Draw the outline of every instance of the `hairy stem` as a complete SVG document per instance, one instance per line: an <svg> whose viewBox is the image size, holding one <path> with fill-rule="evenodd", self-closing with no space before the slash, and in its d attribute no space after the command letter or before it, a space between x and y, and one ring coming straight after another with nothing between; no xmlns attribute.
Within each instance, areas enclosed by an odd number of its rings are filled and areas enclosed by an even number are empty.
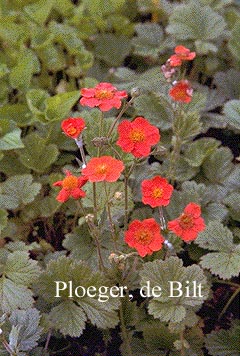
<svg viewBox="0 0 240 356"><path fill-rule="evenodd" d="M127 109L129 108L132 103L134 99L135 98L131 98L123 107L122 110L121 110L112 124L108 132L107 137L109 138L111 135L113 131L115 126Z"/></svg>
<svg viewBox="0 0 240 356"><path fill-rule="evenodd" d="M232 295L228 301L219 315L218 320L220 320L230 305L237 295L239 292L240 294L240 286L239 288L235 290L235 291Z"/></svg>
<svg viewBox="0 0 240 356"><path fill-rule="evenodd" d="M126 352L127 356L133 356L133 354L131 348L130 342L124 319L123 308L122 303L121 303L119 311L120 324L122 333L123 341L126 348Z"/></svg>
<svg viewBox="0 0 240 356"><path fill-rule="evenodd" d="M110 206L109 195L107 191L106 181L104 181L104 187L105 193L107 200L107 211L108 217L110 224L110 230L112 238L114 244L114 248L116 252L117 250L116 235L116 231L115 226L112 219L111 210Z"/></svg>
<svg viewBox="0 0 240 356"><path fill-rule="evenodd" d="M99 267L100 271L103 271L105 268L101 252L101 246L99 240L99 230L95 228L94 224L92 223L88 220L86 220L90 234L92 235L95 241L97 249L98 256L99 262ZM81 202L82 201L78 201L80 207L84 217L85 215L86 217L86 213L84 208Z"/></svg>

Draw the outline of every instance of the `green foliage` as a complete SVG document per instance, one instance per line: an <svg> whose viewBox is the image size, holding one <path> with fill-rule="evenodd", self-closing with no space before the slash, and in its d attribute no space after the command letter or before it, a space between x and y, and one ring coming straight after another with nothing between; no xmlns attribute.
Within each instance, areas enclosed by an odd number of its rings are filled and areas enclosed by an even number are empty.
<svg viewBox="0 0 240 356"><path fill-rule="evenodd" d="M200 247L207 249L211 251L217 251L208 253L201 257L201 261L200 263L203 268L210 269L211 273L217 275L221 278L228 279L234 276L238 276L240 269L240 252L239 245L233 244L233 234L228 228L217 222L211 222L204 231L200 233L196 242Z"/></svg>
<svg viewBox="0 0 240 356"><path fill-rule="evenodd" d="M185 160L192 166L194 167L198 167L202 165L203 161L212 153L213 153L220 144L220 142L214 139L208 138L202 138L188 145L184 155Z"/></svg>
<svg viewBox="0 0 240 356"><path fill-rule="evenodd" d="M177 39L184 40L192 39L193 40L199 40L204 41L213 40L224 34L226 24L222 16L221 16L216 12L212 10L210 6L202 6L199 2L191 1L187 4L179 5L175 10L170 17L169 22L167 29L168 33L175 36Z"/></svg>
<svg viewBox="0 0 240 356"><path fill-rule="evenodd" d="M158 24L152 23L146 23L142 24L136 24L135 28L137 35L138 36L133 38L132 43L134 46L134 53L144 57L145 56L150 56L154 58L157 58L159 54L161 48L160 46L162 42L163 37L163 33L162 29Z"/></svg>
<svg viewBox="0 0 240 356"><path fill-rule="evenodd" d="M162 321L166 322L170 321L175 322L180 322L187 316L187 311L197 306L199 306L207 299L209 291L207 280L199 266L195 265L187 267L183 267L182 260L176 257L171 257L164 261L155 260L154 262L149 262L144 264L143 269L140 273L141 279L141 286L146 285L147 281L150 281L150 287L159 286L162 288L162 295L159 297L153 297L149 303L149 313ZM170 282L177 281L182 284L182 295L175 290L171 290ZM198 284L201 284L202 288L202 296L196 295L193 298L194 292L193 281ZM189 286L189 296L186 296L185 291L186 284ZM173 285L174 289L176 286L174 283Z"/></svg>
<svg viewBox="0 0 240 356"><path fill-rule="evenodd" d="M55 260L50 261L45 272L42 273L37 282L36 288L40 294L45 300L54 305L50 313L50 318L55 328L60 330L64 335L79 336L83 331L88 318L92 323L98 327L105 328L114 327L118 322L116 311L115 311L118 307L119 301L115 298L111 298L107 301L101 302L97 299L99 296L92 298L85 296L79 298L76 296L69 298L69 291L65 290L61 293L61 298L60 300L55 297L56 293L56 285L55 281L61 281L67 283L72 280L73 292L79 285L86 289L91 286L95 286L96 290L102 286L108 287L109 283L105 277L98 272L93 273L89 267L81 262L74 261L69 258L63 256ZM65 323L67 319L69 322Z"/></svg>
<svg viewBox="0 0 240 356"><path fill-rule="evenodd" d="M8 313L13 311L17 309L26 309L32 306L34 301L32 296L33 294L29 287L31 286L38 276L40 271L37 262L29 258L28 253L21 251L15 251L17 252L10 253L4 256L0 256L1 260L0 261L1 274L0 283L0 306L2 311Z"/></svg>
<svg viewBox="0 0 240 356"><path fill-rule="evenodd" d="M41 184L39 183L33 182L33 178L32 175L26 174L24 175L19 175L13 176L9 178L4 182L0 186L0 207L7 209L15 209L19 208L22 204L26 205L32 202L37 194L38 194L41 188Z"/></svg>
<svg viewBox="0 0 240 356"><path fill-rule="evenodd" d="M234 129L240 130L240 100L231 100L226 103L224 107L224 114L226 115L226 119L229 126Z"/></svg>
<svg viewBox="0 0 240 356"><path fill-rule="evenodd" d="M48 144L48 140L40 137L37 133L34 132L26 136L24 140L25 148L18 151L19 157L20 160L25 167L32 169L37 172L43 173L48 168L55 162L58 156L59 152L57 146L54 144Z"/></svg>
<svg viewBox="0 0 240 356"><path fill-rule="evenodd" d="M212 331L210 335L209 333L206 337L205 341L207 350L211 356L238 356L240 351L239 343L240 327L238 322L234 322L232 326L229 330L226 330Z"/></svg>
<svg viewBox="0 0 240 356"><path fill-rule="evenodd" d="M165 96L161 95L157 95L154 93L146 95L142 95L135 100L134 106L138 115L145 117L154 125L158 126L162 130L167 130L171 128L174 114L173 109L171 105Z"/></svg>
<svg viewBox="0 0 240 356"><path fill-rule="evenodd" d="M110 329L117 326L119 298L110 298L108 302L101 302L96 298L69 298L65 290L60 298L55 298L55 280L72 281L74 286L109 286L126 284L137 299L131 303L127 297L121 300L121 355L129 355L127 336L134 355L161 355L178 356L184 352L185 356L203 356L203 332L200 326L207 321L199 307L205 304L211 282L215 275L227 280L238 275L239 269L239 234L240 172L238 151L240 79L239 64L239 2L232 0L187 0L183 2L142 0L84 0L80 1L62 0L11 0L0 2L0 231L0 309L8 314L0 318L0 355L39 356L62 352L58 347L63 344L72 352L70 337L62 342L62 335L80 336L89 322L104 331L104 342L109 343ZM75 142L61 132L61 120L70 117L84 117L86 124L83 139L87 161L95 156L110 155L122 160L128 169L134 161L133 155L124 153L116 143L118 136L116 126L108 143L102 147L95 146L98 137L106 136L119 110L103 113L98 109L82 107L79 102L81 88L94 86L100 82L110 82L120 90L126 90L130 94L133 88L139 88L140 95L134 99L122 118L132 121L136 116L143 116L160 129L161 139L152 156L139 159L129 178L128 199L126 203L123 176L116 182L106 184L107 200L104 183L96 183L97 212L94 207L92 182L83 187L87 194L81 201L85 211L72 198L63 205L55 199L60 187L52 187L53 183L64 178L62 174L67 169L79 175L80 169L77 164L80 154ZM192 244L187 244L166 230L161 233L173 246L172 251L166 247L142 259L124 242L124 225L125 205L128 204L128 223L136 219L154 218L159 223L159 211L142 204L141 182L157 175L171 178L174 189L170 204L162 210L166 221L176 219L190 201L199 204L207 227ZM211 356L237 355L236 336L239 331L234 321L230 330L214 331L205 338L205 345ZM183 45L197 53L193 62L184 61L170 80L166 80L160 68L173 53L176 45ZM204 286L204 297L167 297L169 279L183 282L196 280ZM194 93L190 103L178 103L168 96L174 80L190 80ZM136 294L147 281L163 288L162 297L140 300ZM104 273L96 272L100 269L95 234L97 229L104 267ZM111 233L108 207L114 224L115 242ZM11 352L5 351L3 340L9 345ZM202 268L207 269L208 281L204 276ZM48 343L52 328L54 338ZM234 143L234 157L230 149ZM89 350L81 350L88 355ZM126 325L124 333L123 319Z"/></svg>

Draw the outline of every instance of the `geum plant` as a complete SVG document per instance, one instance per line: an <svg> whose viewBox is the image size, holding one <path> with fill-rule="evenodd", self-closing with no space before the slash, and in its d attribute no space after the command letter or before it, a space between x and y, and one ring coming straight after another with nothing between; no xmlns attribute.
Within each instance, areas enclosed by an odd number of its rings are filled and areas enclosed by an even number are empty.
<svg viewBox="0 0 240 356"><path fill-rule="evenodd" d="M127 109L140 93L138 89L133 89L131 99L126 102L122 101L128 97L126 91L119 91L109 83L103 82L92 88L82 88L80 104L92 108L96 107L100 110L99 135L92 140L92 144L98 147L95 157L86 157L84 147L84 133L91 129L91 123L86 124L83 117L73 117L65 119L61 125L63 132L70 138L74 139L80 151L81 160L77 159L80 166L80 176L66 170L64 179L56 182L52 185L62 187L56 198L61 204L70 199L76 199L82 218L80 224L86 223L90 235L95 242L98 258L98 267L100 272L117 285L123 285L127 288L125 298L121 301L119 314L123 340L123 354L132 355L131 342L132 333L126 329L126 322L123 310L127 308L136 309L136 303L129 307L130 289L136 289L136 277L137 267L142 265L141 286L148 281L152 287L163 286L163 296L151 299L155 294L146 295L149 306L149 313L163 321L167 322L180 333L179 342L176 341L176 348L180 350L182 355L189 346L184 337L184 330L188 323L189 313L194 316L194 311L207 298L209 288L202 270L197 265L185 268L176 254L172 241L179 239L188 242L195 240L200 232L206 228L201 213L201 206L193 202L187 204L181 214L171 221L166 221L164 210L169 204L174 190L176 162L179 152L179 142L175 145L171 154L170 164L164 177L158 174L141 181L142 204L152 208L152 217L141 219L136 212L131 216L133 208L130 181L136 167L156 152L161 138L159 129L142 116L131 119L121 119ZM181 121L181 116L184 111L184 104L191 101L193 91L190 84L185 78L180 68L183 62L194 59L195 53L182 46L177 46L174 53L162 68L165 78L172 81L172 86L169 92L177 119ZM183 293L179 293L177 303L166 300L170 288L166 285L171 281L187 284L188 293L186 298L182 297ZM115 119L104 118L103 114L113 108L122 109ZM113 215L119 200L124 204L124 216L121 220L121 214ZM113 247L107 261L102 245L102 240ZM193 283L200 283L204 294L195 295ZM93 204L92 208L85 203L85 199L92 199ZM152 262L143 258L153 254ZM100 201L105 201L104 209L98 205ZM91 322L98 324L92 315ZM85 236L78 236L84 240Z"/></svg>
<svg viewBox="0 0 240 356"><path fill-rule="evenodd" d="M125 90L119 90L110 83L102 82L91 88L81 88L80 106L85 108L62 121L61 129L71 143L75 143L79 150L76 165L66 164L63 168L64 175L59 175L59 165L51 175L51 181L59 210L66 214L64 231L65 237L62 244L65 250L52 252L43 257L37 253L39 263L29 256L27 251L34 246L8 244L0 256L1 267L0 284L0 307L4 313L0 320L0 339L3 347L0 351L7 355L48 355L50 336L58 338L60 333L65 336L80 337L89 323L102 330L107 345L111 339L111 330L120 324L121 352L122 356L178 356L203 356L204 339L203 330L203 320L197 313L209 296L212 281L229 284L235 290L222 312L220 318L240 290L239 285L227 280L239 273L239 249L235 242L233 233L214 217L218 206L212 201L206 186L202 181L188 181L196 175L195 165L200 166L206 157L216 150L215 159L220 160L222 151L214 141L214 148L191 140L202 131L199 116L188 109L194 100L193 88L186 78L186 63L193 60L196 54L180 44L161 69L169 88L164 105L172 113L171 138L164 142L167 133L162 133L147 117L132 115L132 107L141 96L141 90L133 88L129 96ZM233 323L229 331L209 334L205 339L205 344L214 356L223 349L225 340L233 340L229 349L236 355L236 334L239 329L238 325ZM38 192L41 186L27 175L22 191L27 185ZM211 176L215 163L210 160L205 168L207 178ZM8 192L10 182L5 181L2 187ZM111 117L112 109L120 110L116 117ZM183 259L186 250L191 259ZM37 347L39 341L45 347ZM194 173L188 172L189 165Z"/></svg>

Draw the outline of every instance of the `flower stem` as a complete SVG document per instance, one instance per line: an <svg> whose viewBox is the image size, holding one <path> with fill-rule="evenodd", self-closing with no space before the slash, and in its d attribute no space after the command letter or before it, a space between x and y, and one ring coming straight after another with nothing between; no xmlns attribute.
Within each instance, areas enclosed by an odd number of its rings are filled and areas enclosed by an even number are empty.
<svg viewBox="0 0 240 356"><path fill-rule="evenodd" d="M128 230L127 229L128 219L128 178L126 175L124 178L124 196L125 200L124 205L124 231Z"/></svg>
<svg viewBox="0 0 240 356"><path fill-rule="evenodd" d="M230 305L237 295L239 292L240 294L240 286L239 288L235 290L235 291L232 295L228 301L219 315L218 320L220 320Z"/></svg>
<svg viewBox="0 0 240 356"><path fill-rule="evenodd" d="M173 184L176 178L176 166L179 159L181 148L182 143L178 135L176 133L175 138L175 142L170 157L170 163L167 175L168 178L170 183Z"/></svg>
<svg viewBox="0 0 240 356"><path fill-rule="evenodd" d="M83 147L83 142L82 135L77 139L75 139L75 141L80 151L81 158L83 163L82 168L85 168L86 166L86 158L85 153Z"/></svg>
<svg viewBox="0 0 240 356"><path fill-rule="evenodd" d="M123 340L124 344L126 348L126 355L129 356L133 356L133 354L131 348L130 342L127 331L124 319L123 309L122 302L119 309L119 315L121 328Z"/></svg>
<svg viewBox="0 0 240 356"><path fill-rule="evenodd" d="M115 226L112 219L110 204L109 199L109 195L107 191L106 181L104 181L104 187L105 193L107 200L107 209L108 217L110 224L110 230L114 245L115 251L115 252L117 251L116 236L116 231Z"/></svg>
<svg viewBox="0 0 240 356"><path fill-rule="evenodd" d="M95 240L96 245L98 254L99 263L99 267L100 271L103 271L105 268L101 252L101 246L99 240L99 233L97 229L95 229L95 227L91 222L86 220L89 230L89 231ZM79 206L81 209L84 217L85 216L87 215L81 201L78 201Z"/></svg>
<svg viewBox="0 0 240 356"><path fill-rule="evenodd" d="M184 332L183 329L180 333L181 346L181 350L180 353L181 351L181 356L185 356L185 352L184 341Z"/></svg>
<svg viewBox="0 0 240 356"><path fill-rule="evenodd" d="M159 212L160 222L161 230L165 230L166 228L166 221L163 214L163 210L162 206L159 206L158 208Z"/></svg>
<svg viewBox="0 0 240 356"><path fill-rule="evenodd" d="M114 128L118 121L126 111L131 105L134 99L133 97L123 106L122 110L121 110L112 124L108 132L107 137L109 138L111 135L114 129Z"/></svg>

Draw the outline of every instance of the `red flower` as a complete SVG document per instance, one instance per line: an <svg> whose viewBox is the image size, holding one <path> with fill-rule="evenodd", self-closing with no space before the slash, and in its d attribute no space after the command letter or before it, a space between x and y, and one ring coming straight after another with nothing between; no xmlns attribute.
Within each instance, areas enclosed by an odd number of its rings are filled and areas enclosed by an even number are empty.
<svg viewBox="0 0 240 356"><path fill-rule="evenodd" d="M159 226L153 218L149 218L142 221L136 220L130 223L129 228L125 233L125 242L131 247L135 248L141 257L148 255L152 255L153 251L157 251L161 249L164 239L161 235Z"/></svg>
<svg viewBox="0 0 240 356"><path fill-rule="evenodd" d="M110 156L103 156L98 158L96 157L93 158L88 162L87 167L82 170L82 174L87 177L90 182L96 182L105 181L112 182L117 181L117 180L120 176L121 172L124 170L124 166L122 161L116 159Z"/></svg>
<svg viewBox="0 0 240 356"><path fill-rule="evenodd" d="M82 98L80 100L80 104L84 106L94 107L98 107L102 111L108 111L113 108L115 108L119 109L121 105L121 99L126 98L127 96L127 92L125 91L117 91L117 88L108 83L103 82L98 84L95 88L82 88L81 91Z"/></svg>
<svg viewBox="0 0 240 356"><path fill-rule="evenodd" d="M62 121L61 126L62 129L65 134L70 137L74 139L78 138L82 131L85 127L85 123L84 119L80 118L69 118Z"/></svg>
<svg viewBox="0 0 240 356"><path fill-rule="evenodd" d="M80 198L85 197L86 193L80 188L89 180L85 177L79 177L73 176L71 172L67 170L66 173L66 177L62 181L58 181L53 184L53 186L61 186L62 188L57 197L55 198L60 202L64 202L68 200L71 197L75 199L79 199Z"/></svg>
<svg viewBox="0 0 240 356"><path fill-rule="evenodd" d="M193 89L191 88L190 83L186 80L182 80L178 82L170 89L169 94L173 100L181 102L187 103L191 102L192 98Z"/></svg>
<svg viewBox="0 0 240 356"><path fill-rule="evenodd" d="M196 55L196 53L194 52L189 52L191 51L187 48L181 45L175 47L175 54L171 56L169 60L172 67L181 66L183 60L184 61L189 61L194 59Z"/></svg>
<svg viewBox="0 0 240 356"><path fill-rule="evenodd" d="M153 208L157 207L158 206L166 206L170 203L170 198L174 189L172 185L168 183L166 179L159 176L157 176L153 178L148 180L143 180L142 185L142 196L143 194L142 200L144 204L148 204Z"/></svg>
<svg viewBox="0 0 240 356"><path fill-rule="evenodd" d="M205 228L205 224L203 218L199 215L201 215L201 207L197 204L193 203L189 203L185 208L183 213L176 219L172 221L168 222L168 229L173 232L183 240L187 242L188 241L194 240L196 239L199 232L204 230Z"/></svg>
<svg viewBox="0 0 240 356"><path fill-rule="evenodd" d="M131 152L135 157L144 157L149 155L151 148L151 146L156 144L160 140L160 136L158 128L150 124L147 120L142 117L138 117L133 121L131 122L127 120L123 120L118 127L119 138L116 144L121 147L123 151L127 152Z"/></svg>

